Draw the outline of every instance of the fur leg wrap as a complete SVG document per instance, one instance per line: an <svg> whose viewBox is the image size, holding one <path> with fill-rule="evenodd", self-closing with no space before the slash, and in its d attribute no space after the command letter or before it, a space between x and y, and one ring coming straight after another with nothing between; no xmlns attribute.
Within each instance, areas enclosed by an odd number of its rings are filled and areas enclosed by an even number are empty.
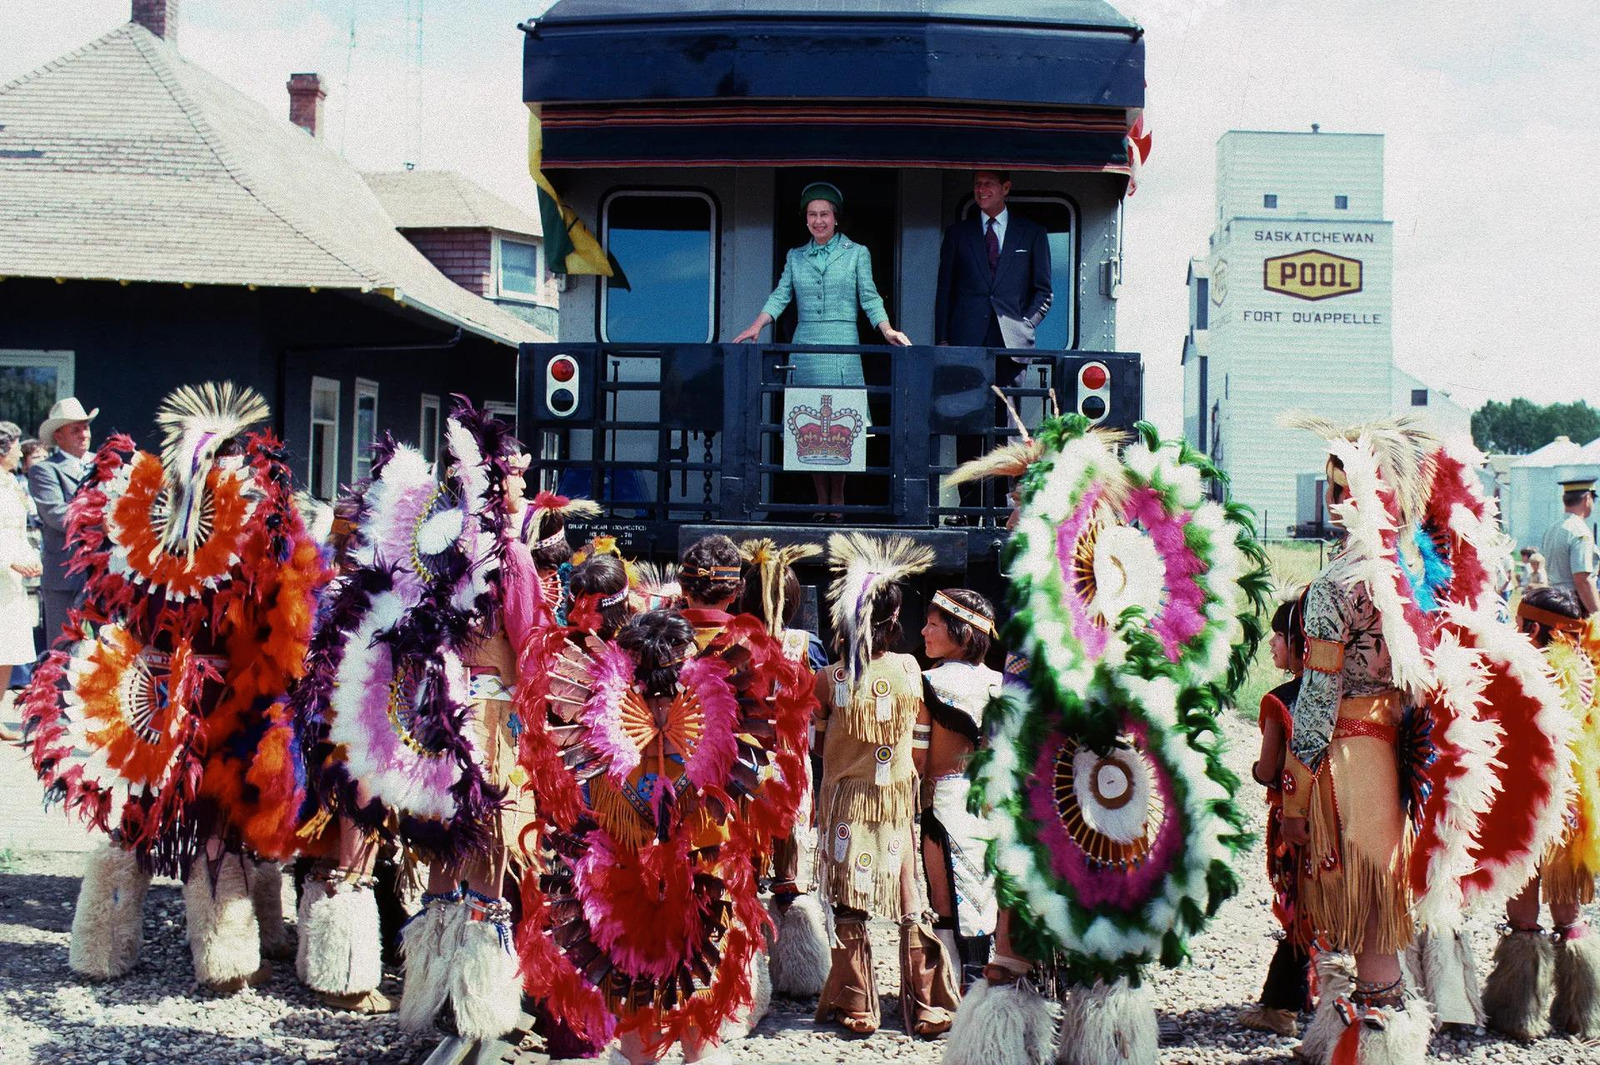
<svg viewBox="0 0 1600 1065"><path fill-rule="evenodd" d="M1467 938L1461 930L1422 928L1409 952L1414 975L1421 982L1412 986L1425 994L1434 1008L1437 1024L1455 1024L1476 1027L1483 1025L1486 1019L1478 982L1476 961Z"/></svg>
<svg viewBox="0 0 1600 1065"><path fill-rule="evenodd" d="M1555 953L1555 991L1552 1019L1555 1026L1584 1040L1590 1040L1600 1037L1600 936L1592 930L1580 925L1571 932L1557 942Z"/></svg>
<svg viewBox="0 0 1600 1065"><path fill-rule="evenodd" d="M432 1030L435 1017L447 998L449 969L465 918L464 896L458 891L439 895L425 895L422 910L402 928L401 937L404 960L404 988L397 1016L401 1027L407 1031L425 1033Z"/></svg>
<svg viewBox="0 0 1600 1065"><path fill-rule="evenodd" d="M374 893L367 887L318 880L307 883L303 897L300 939L304 963L301 969L301 980L315 991L335 995L351 995L377 990L382 978L381 939L377 903Z"/></svg>
<svg viewBox="0 0 1600 1065"><path fill-rule="evenodd" d="M1314 1015L1303 1036L1302 1041L1296 1052L1297 1058L1312 1065L1325 1065L1331 1056L1334 1047L1346 1027L1335 1005L1337 998L1350 994L1354 986L1353 960L1347 955L1324 952L1317 956L1316 967L1319 998Z"/></svg>
<svg viewBox="0 0 1600 1065"><path fill-rule="evenodd" d="M1434 1026L1433 1013L1422 996L1408 996L1405 1007L1397 1009L1386 1009L1382 1011L1386 1025L1380 1030L1361 1025L1356 1037L1359 1041L1357 1056L1358 1065L1424 1065Z"/></svg>
<svg viewBox="0 0 1600 1065"><path fill-rule="evenodd" d="M521 1015L522 992L512 934L510 906L503 901L470 894L462 912L458 944L448 961L447 994L459 1036L468 1040L489 1040L504 1036L516 1027Z"/></svg>
<svg viewBox="0 0 1600 1065"><path fill-rule="evenodd" d="M216 991L238 990L262 969L261 934L245 858L229 851L215 868L214 881L211 864L203 853L195 859L183 889L189 940L196 978L203 986Z"/></svg>
<svg viewBox="0 0 1600 1065"><path fill-rule="evenodd" d="M1550 1015L1554 994L1555 949L1549 938L1540 930L1512 932L1502 937L1494 955L1493 968L1484 988L1483 1001L1489 1026L1517 1040L1532 1040L1546 1037L1550 1031Z"/></svg>
<svg viewBox="0 0 1600 1065"><path fill-rule="evenodd" d="M251 889L260 931L261 956L275 960L285 960L296 955L296 946L292 940L285 921L282 896L284 881L281 865L275 862L263 862L255 865L251 881Z"/></svg>
<svg viewBox="0 0 1600 1065"><path fill-rule="evenodd" d="M73 972L94 980L114 979L126 974L137 964L142 941L142 909L150 878L141 871L133 854L108 842L102 844L88 856L73 918L69 950L69 966Z"/></svg>
<svg viewBox="0 0 1600 1065"><path fill-rule="evenodd" d="M1050 1061L1061 1011L1057 1005L1043 997L1023 979L1011 984L991 985L981 978L966 991L945 1044L943 1065L1045 1065Z"/></svg>
<svg viewBox="0 0 1600 1065"><path fill-rule="evenodd" d="M1076 987L1070 990L1065 1001L1056 1060L1059 1065L1156 1065L1158 1058L1158 1029L1153 999L1146 984L1136 988L1123 979L1108 985L1098 981L1091 987Z"/></svg>
<svg viewBox="0 0 1600 1065"><path fill-rule="evenodd" d="M758 951L752 956L749 975L753 1006L723 1023L718 1041L724 1043L746 1038L757 1027L770 1010L773 992L773 984L767 953ZM702 1048L705 1053L697 1060L708 1061L713 1054L713 1048L708 1045ZM685 1061L689 1060L689 1048L685 1046Z"/></svg>
<svg viewBox="0 0 1600 1065"><path fill-rule="evenodd" d="M830 956L825 919L819 899L813 894L801 894L787 904L773 903L771 907L776 936L770 952L770 974L773 991L780 995L802 998L818 995L827 977Z"/></svg>

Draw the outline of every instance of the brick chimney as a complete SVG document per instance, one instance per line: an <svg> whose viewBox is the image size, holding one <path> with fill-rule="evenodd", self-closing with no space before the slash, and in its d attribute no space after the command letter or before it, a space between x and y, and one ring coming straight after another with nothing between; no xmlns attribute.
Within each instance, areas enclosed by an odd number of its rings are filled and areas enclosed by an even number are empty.
<svg viewBox="0 0 1600 1065"><path fill-rule="evenodd" d="M175 44L177 28L179 0L132 0L131 11L131 21L144 27L152 33Z"/></svg>
<svg viewBox="0 0 1600 1065"><path fill-rule="evenodd" d="M314 137L320 137L320 130L325 92L321 86L320 77L317 73L292 73L287 85L290 100L289 113L290 121L304 129Z"/></svg>

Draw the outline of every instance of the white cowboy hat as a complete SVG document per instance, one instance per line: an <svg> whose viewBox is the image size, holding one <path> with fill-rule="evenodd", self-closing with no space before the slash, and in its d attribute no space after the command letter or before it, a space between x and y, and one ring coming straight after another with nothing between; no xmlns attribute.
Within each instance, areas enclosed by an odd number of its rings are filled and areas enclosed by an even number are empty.
<svg viewBox="0 0 1600 1065"><path fill-rule="evenodd" d="M47 447L54 447L54 433L61 427L77 422L92 422L99 412L98 407L86 413L78 399L73 396L54 403L46 420L40 426L37 438Z"/></svg>

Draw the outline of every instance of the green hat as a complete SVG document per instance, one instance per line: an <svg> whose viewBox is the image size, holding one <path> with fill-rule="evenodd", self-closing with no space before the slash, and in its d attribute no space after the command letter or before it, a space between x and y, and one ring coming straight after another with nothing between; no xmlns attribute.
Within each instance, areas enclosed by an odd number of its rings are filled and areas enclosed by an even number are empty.
<svg viewBox="0 0 1600 1065"><path fill-rule="evenodd" d="M834 184L819 181L808 184L802 192L800 205L803 211L813 200L824 200L834 205L836 209L842 209L843 203L842 193Z"/></svg>

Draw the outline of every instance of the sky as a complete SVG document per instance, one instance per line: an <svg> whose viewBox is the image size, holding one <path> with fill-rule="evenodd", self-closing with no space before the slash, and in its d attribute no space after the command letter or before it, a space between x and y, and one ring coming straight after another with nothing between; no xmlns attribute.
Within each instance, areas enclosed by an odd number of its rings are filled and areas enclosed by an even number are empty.
<svg viewBox="0 0 1600 1065"><path fill-rule="evenodd" d="M1187 324L1187 259L1203 252L1214 214L1215 140L1232 128L1383 133L1386 137L1386 215L1395 222L1394 345L1399 365L1468 406L1521 395L1538 402L1600 400L1600 4L1589 0L1322 0L1112 0L1147 29L1147 123L1155 146L1128 207L1117 347L1145 355L1147 414L1169 432L1181 426L1179 356ZM548 0L269 0L181 0L177 41L181 52L275 110L287 113L285 82L290 71L320 71L329 90L326 138L361 169L453 168L531 210L535 199L526 168L526 114L520 99L520 21L540 12ZM130 0L2 0L0 9L0 85L126 22ZM407 15L422 12L420 65L411 64Z"/></svg>

